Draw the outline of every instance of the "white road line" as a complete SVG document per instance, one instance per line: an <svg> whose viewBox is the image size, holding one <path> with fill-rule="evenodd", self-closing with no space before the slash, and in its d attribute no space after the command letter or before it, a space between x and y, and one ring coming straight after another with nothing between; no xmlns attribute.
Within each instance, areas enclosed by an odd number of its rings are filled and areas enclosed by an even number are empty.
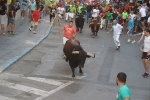
<svg viewBox="0 0 150 100"><path fill-rule="evenodd" d="M68 86L73 83L74 83L74 81L70 81L62 85L57 88L50 91L49 91L47 95L44 95L40 97L35 99L36 100L42 100L47 97L62 89Z"/></svg>
<svg viewBox="0 0 150 100"><path fill-rule="evenodd" d="M48 91L45 91L34 88L22 85L9 82L2 80L0 80L0 85L14 89L19 90L26 92L31 93L42 96L44 96L49 94Z"/></svg>
<svg viewBox="0 0 150 100"><path fill-rule="evenodd" d="M62 82L56 81L51 79L41 78L37 77L39 78L35 77L22 77L24 78L36 81L45 83L53 85L59 86L63 84Z"/></svg>
<svg viewBox="0 0 150 100"><path fill-rule="evenodd" d="M15 99L7 97L0 95L0 100L18 100L16 99Z"/></svg>

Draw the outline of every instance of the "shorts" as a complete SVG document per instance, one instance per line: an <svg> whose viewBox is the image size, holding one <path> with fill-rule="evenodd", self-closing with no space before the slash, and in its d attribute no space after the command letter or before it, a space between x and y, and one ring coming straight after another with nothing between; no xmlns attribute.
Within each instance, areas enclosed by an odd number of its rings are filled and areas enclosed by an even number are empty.
<svg viewBox="0 0 150 100"><path fill-rule="evenodd" d="M105 20L106 25L107 24L110 23L110 20Z"/></svg>
<svg viewBox="0 0 150 100"><path fill-rule="evenodd" d="M22 10L26 10L27 8L27 6L26 5L22 5Z"/></svg>
<svg viewBox="0 0 150 100"><path fill-rule="evenodd" d="M9 17L8 20L8 24L11 23L11 24L15 24L15 17L13 21L11 17Z"/></svg>
<svg viewBox="0 0 150 100"><path fill-rule="evenodd" d="M40 12L40 18L44 17L43 16L43 12Z"/></svg>
<svg viewBox="0 0 150 100"><path fill-rule="evenodd" d="M144 21L146 18L147 17L141 17L141 21Z"/></svg>
<svg viewBox="0 0 150 100"><path fill-rule="evenodd" d="M34 26L36 25L37 27L38 23L39 22L35 22L31 21L31 26L35 27Z"/></svg>
<svg viewBox="0 0 150 100"><path fill-rule="evenodd" d="M58 12L58 17L61 18L63 17L63 14L59 14Z"/></svg>
<svg viewBox="0 0 150 100"><path fill-rule="evenodd" d="M140 20L136 20L135 22L135 26L138 26L140 22Z"/></svg>
<svg viewBox="0 0 150 100"><path fill-rule="evenodd" d="M129 29L131 30L128 30L127 34L131 36L133 35L133 29Z"/></svg>
<svg viewBox="0 0 150 100"><path fill-rule="evenodd" d="M0 24L4 24L5 22L5 20L6 16L4 15L0 15Z"/></svg>
<svg viewBox="0 0 150 100"><path fill-rule="evenodd" d="M72 18L74 18L74 13L70 13L69 16Z"/></svg>
<svg viewBox="0 0 150 100"><path fill-rule="evenodd" d="M143 52L141 59L149 59L150 57L150 55L147 55L147 52Z"/></svg>
<svg viewBox="0 0 150 100"><path fill-rule="evenodd" d="M50 14L51 19L52 18L55 17L55 14Z"/></svg>
<svg viewBox="0 0 150 100"><path fill-rule="evenodd" d="M66 41L70 40L69 39L65 37L63 37L63 43L65 46L66 42Z"/></svg>

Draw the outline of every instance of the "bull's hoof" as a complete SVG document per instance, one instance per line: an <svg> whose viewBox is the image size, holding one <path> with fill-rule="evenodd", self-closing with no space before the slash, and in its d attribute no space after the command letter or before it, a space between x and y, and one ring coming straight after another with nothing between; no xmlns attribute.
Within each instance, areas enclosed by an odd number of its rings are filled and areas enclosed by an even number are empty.
<svg viewBox="0 0 150 100"><path fill-rule="evenodd" d="M76 79L76 77L72 77L72 80Z"/></svg>
<svg viewBox="0 0 150 100"><path fill-rule="evenodd" d="M82 33L82 31L79 32Z"/></svg>
<svg viewBox="0 0 150 100"><path fill-rule="evenodd" d="M83 75L83 73L80 73L80 75Z"/></svg>
<svg viewBox="0 0 150 100"><path fill-rule="evenodd" d="M94 34L92 37L95 38Z"/></svg>

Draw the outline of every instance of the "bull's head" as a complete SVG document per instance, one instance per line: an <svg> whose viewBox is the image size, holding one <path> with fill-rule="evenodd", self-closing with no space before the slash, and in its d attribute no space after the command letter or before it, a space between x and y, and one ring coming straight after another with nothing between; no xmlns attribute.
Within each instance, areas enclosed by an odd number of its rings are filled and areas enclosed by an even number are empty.
<svg viewBox="0 0 150 100"><path fill-rule="evenodd" d="M78 60L77 58L79 65L79 67L82 68L84 67L84 65L86 58L91 58L89 57L94 58L95 58L95 54L93 55L87 52L83 51L73 51L72 54L77 54L78 56Z"/></svg>

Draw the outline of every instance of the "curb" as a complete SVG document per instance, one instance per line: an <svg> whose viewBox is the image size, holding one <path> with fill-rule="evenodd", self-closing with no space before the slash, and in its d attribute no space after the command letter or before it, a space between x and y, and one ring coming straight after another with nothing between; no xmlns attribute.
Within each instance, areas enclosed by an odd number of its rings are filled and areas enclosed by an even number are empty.
<svg viewBox="0 0 150 100"><path fill-rule="evenodd" d="M35 47L38 45L49 35L52 25L50 25L47 30L45 35L42 37L37 41L36 42L34 45L28 48L27 48L23 51L17 56L11 59L1 66L0 67L0 74L5 70L8 68L17 61L29 52Z"/></svg>

